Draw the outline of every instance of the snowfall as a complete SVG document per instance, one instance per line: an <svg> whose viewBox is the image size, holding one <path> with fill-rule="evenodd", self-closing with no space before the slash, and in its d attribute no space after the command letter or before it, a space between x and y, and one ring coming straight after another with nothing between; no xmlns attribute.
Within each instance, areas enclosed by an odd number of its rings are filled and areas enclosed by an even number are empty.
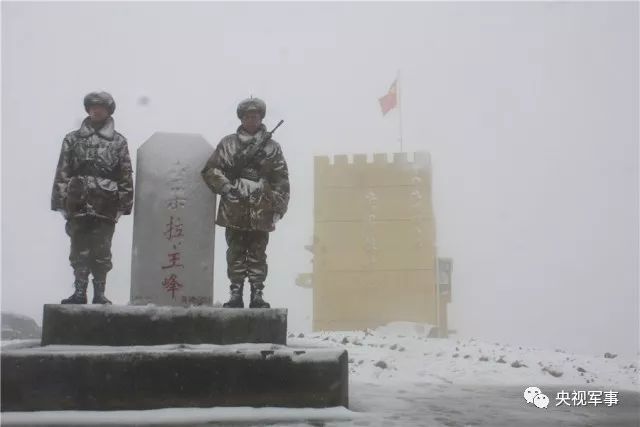
<svg viewBox="0 0 640 427"><path fill-rule="evenodd" d="M346 332L289 333L287 344L293 347L330 347L347 349L349 358L349 407L317 409L227 407L209 408L169 408L157 410L96 412L82 411L2 412L1 425L51 425L198 426L220 425L263 426L269 425L304 426L522 426L640 426L639 357L630 358L612 354L591 355L575 354L559 349L552 350L485 342L476 339L452 336L447 338L429 338L430 326L406 322L396 322L376 329ZM525 399L526 390L535 387L549 399L546 408L543 398ZM26 341L3 341L3 350L25 345Z"/></svg>

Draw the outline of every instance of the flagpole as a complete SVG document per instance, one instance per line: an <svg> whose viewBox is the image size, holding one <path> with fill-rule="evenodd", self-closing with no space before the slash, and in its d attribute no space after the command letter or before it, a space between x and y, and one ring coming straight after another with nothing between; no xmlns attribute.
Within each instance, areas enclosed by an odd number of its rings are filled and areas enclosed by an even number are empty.
<svg viewBox="0 0 640 427"><path fill-rule="evenodd" d="M400 152L403 153L403 145L402 122L402 110L401 83L400 79L401 75L401 71L402 70L398 69L397 76L397 88L396 88L398 96L398 101L399 123L399 134Z"/></svg>

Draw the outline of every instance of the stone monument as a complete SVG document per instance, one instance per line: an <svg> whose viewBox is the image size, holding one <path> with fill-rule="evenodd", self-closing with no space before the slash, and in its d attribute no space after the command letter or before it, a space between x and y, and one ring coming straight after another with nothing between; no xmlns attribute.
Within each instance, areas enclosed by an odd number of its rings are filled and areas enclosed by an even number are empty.
<svg viewBox="0 0 640 427"><path fill-rule="evenodd" d="M196 134L168 133L156 132L137 151L137 155L131 279L131 304L136 305L154 304L168 306L213 305L214 225L216 198L201 178L200 172L214 149L202 136Z"/></svg>

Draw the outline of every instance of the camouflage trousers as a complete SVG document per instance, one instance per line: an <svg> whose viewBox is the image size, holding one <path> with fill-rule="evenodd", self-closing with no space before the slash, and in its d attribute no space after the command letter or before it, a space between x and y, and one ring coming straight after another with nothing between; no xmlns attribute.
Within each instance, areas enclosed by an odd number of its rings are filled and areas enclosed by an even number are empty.
<svg viewBox="0 0 640 427"><path fill-rule="evenodd" d="M83 281L87 281L90 272L92 274L95 281L105 281L107 273L112 269L111 255L111 248L112 238L115 228L115 223L95 217L87 216L85 217L73 218L67 221L65 228L67 233L71 239L71 247L69 259L74 272L76 280Z"/></svg>
<svg viewBox="0 0 640 427"><path fill-rule="evenodd" d="M227 259L227 273L231 283L244 283L246 277L248 277L250 283L264 283L268 272L266 249L269 238L269 232L256 230L249 231L226 228L225 236L228 246L226 255Z"/></svg>

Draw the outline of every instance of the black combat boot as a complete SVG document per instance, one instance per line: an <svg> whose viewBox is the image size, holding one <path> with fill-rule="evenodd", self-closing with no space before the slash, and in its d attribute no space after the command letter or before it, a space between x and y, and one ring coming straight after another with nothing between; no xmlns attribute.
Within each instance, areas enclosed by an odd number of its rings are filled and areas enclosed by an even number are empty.
<svg viewBox="0 0 640 427"><path fill-rule="evenodd" d="M251 293L250 308L270 308L270 304L263 300L263 293L264 283L251 283Z"/></svg>
<svg viewBox="0 0 640 427"><path fill-rule="evenodd" d="M230 290L231 296L228 302L224 303L223 306L225 308L244 308L243 295L243 283L232 283L230 286Z"/></svg>
<svg viewBox="0 0 640 427"><path fill-rule="evenodd" d="M75 292L68 298L62 300L60 304L87 304L87 293L88 281L76 279L74 284Z"/></svg>
<svg viewBox="0 0 640 427"><path fill-rule="evenodd" d="M105 293L104 295L106 285L106 281L102 280L97 280L94 278L93 280L94 294L92 302L94 304L113 304L110 300L106 298Z"/></svg>

